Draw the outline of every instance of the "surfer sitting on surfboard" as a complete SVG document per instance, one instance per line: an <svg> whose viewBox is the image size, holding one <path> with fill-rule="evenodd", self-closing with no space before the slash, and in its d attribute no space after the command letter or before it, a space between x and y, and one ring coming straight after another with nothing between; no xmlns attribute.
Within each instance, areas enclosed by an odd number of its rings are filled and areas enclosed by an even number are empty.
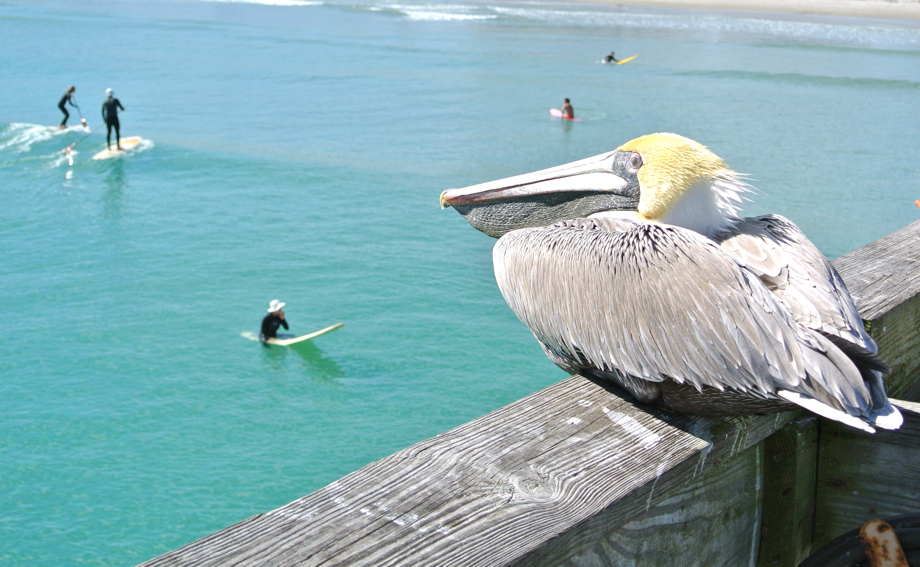
<svg viewBox="0 0 920 567"><path fill-rule="evenodd" d="M120 142L120 126L118 118L118 109L125 110L118 99L113 97L113 89L109 88L105 90L107 97L102 106L102 115L107 127L107 148L110 147L110 138L113 126L116 133L116 148L121 151Z"/></svg>
<svg viewBox="0 0 920 567"><path fill-rule="evenodd" d="M59 102L58 107L64 114L64 118L59 127L60 129L64 129L69 118L69 113L65 107L67 103L76 108L73 98L76 86L70 85Z"/></svg>
<svg viewBox="0 0 920 567"><path fill-rule="evenodd" d="M570 119L575 117L573 108L568 98L565 98L561 111L564 118L570 118Z"/></svg>
<svg viewBox="0 0 920 567"><path fill-rule="evenodd" d="M285 315L282 309L286 304L277 300L272 300L268 309L268 314L263 318L261 326L260 340L264 343L267 339L276 338L278 327L283 326L285 330L290 329L285 319Z"/></svg>
<svg viewBox="0 0 920 567"><path fill-rule="evenodd" d="M619 61L615 58L615 51L610 51L612 52L608 55L604 57L604 63L617 62Z"/></svg>

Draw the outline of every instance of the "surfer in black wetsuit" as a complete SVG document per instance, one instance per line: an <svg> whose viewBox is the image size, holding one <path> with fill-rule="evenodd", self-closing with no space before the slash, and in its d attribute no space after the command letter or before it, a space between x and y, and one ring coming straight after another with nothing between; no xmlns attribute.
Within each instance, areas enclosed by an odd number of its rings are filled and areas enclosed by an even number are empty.
<svg viewBox="0 0 920 567"><path fill-rule="evenodd" d="M69 118L69 113L65 106L68 102L71 106L76 107L73 98L76 86L70 85L59 102L58 107L64 114L64 118L59 127L60 129L64 129Z"/></svg>
<svg viewBox="0 0 920 567"><path fill-rule="evenodd" d="M615 58L615 51L610 51L612 52L608 55L604 57L604 63L617 62L619 61Z"/></svg>
<svg viewBox="0 0 920 567"><path fill-rule="evenodd" d="M285 319L285 315L282 309L286 304L277 300L272 300L268 309L268 314L263 318L261 326L260 339L263 343L268 339L272 338L276 338L279 326L283 326L285 330L289 329L288 323Z"/></svg>
<svg viewBox="0 0 920 567"><path fill-rule="evenodd" d="M118 150L121 150L120 143L120 126L118 118L118 109L125 110L118 99L113 97L113 90L110 88L106 90L107 99L103 102L102 109L102 115L107 127L107 148L110 148L110 138L113 126L116 134L116 145Z"/></svg>

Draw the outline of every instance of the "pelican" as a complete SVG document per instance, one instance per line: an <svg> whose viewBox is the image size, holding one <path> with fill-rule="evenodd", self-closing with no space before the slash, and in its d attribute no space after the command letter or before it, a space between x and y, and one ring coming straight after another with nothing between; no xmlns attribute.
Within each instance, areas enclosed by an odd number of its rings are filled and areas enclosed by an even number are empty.
<svg viewBox="0 0 920 567"><path fill-rule="evenodd" d="M876 428L897 429L904 420L886 396L881 374L891 372L865 328L841 278L827 260L793 223L780 215L741 217L740 206L754 189L704 145L676 134L660 133L640 137L604 154L540 171L441 193L441 206L455 208L472 226L498 240L493 251L494 272L501 293L515 314L528 326L548 357L566 372L612 380L641 402L688 414L729 415L782 411L799 407L874 434Z"/></svg>

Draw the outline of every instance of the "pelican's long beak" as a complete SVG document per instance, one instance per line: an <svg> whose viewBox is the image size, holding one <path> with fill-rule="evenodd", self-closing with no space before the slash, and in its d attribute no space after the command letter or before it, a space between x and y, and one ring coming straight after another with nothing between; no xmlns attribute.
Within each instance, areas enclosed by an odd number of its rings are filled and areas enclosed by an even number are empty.
<svg viewBox="0 0 920 567"><path fill-rule="evenodd" d="M448 189L440 194L440 203L442 208L463 205L471 205L488 202L555 193L579 192L604 193L620 193L629 183L611 170L614 156L618 152L609 152L604 154L531 173L511 177L458 189Z"/></svg>

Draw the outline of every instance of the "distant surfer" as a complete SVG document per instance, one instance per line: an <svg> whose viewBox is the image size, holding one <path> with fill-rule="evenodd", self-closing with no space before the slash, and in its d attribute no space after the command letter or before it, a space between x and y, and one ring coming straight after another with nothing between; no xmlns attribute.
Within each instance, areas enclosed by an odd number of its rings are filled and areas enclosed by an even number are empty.
<svg viewBox="0 0 920 567"><path fill-rule="evenodd" d="M282 309L286 304L277 300L272 300L269 306L267 315L263 318L261 326L260 340L264 343L267 339L276 338L279 326L283 326L285 330L290 329L285 319L285 315Z"/></svg>
<svg viewBox="0 0 920 567"><path fill-rule="evenodd" d="M110 138L113 126L116 134L116 145L118 150L121 150L120 143L120 124L118 118L118 109L125 110L118 99L114 97L113 89L109 88L105 90L107 97L102 106L102 115L107 127L107 148L110 148Z"/></svg>
<svg viewBox="0 0 920 567"><path fill-rule="evenodd" d="M571 119L575 118L574 110L568 98L564 98L564 103L561 110L563 117Z"/></svg>
<svg viewBox="0 0 920 567"><path fill-rule="evenodd" d="M64 115L64 117L58 129L66 129L66 124L69 118L69 113L65 106L68 102L72 107L77 107L74 101L75 86L70 85L59 102L58 107Z"/></svg>
<svg viewBox="0 0 920 567"><path fill-rule="evenodd" d="M604 63L617 62L619 61L615 58L615 51L610 51L612 52L608 55L604 57Z"/></svg>

